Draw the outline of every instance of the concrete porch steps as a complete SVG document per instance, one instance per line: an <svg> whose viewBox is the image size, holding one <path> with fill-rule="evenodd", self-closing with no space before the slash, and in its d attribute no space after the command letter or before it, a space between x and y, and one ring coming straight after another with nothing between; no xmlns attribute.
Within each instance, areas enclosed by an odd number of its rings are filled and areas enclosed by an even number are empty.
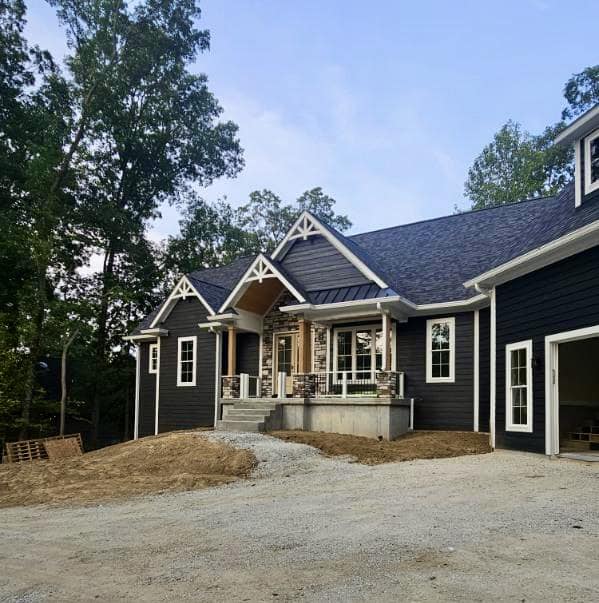
<svg viewBox="0 0 599 603"><path fill-rule="evenodd" d="M277 403L269 400L253 399L236 401L232 408L228 409L224 418L216 422L216 430L221 431L232 431L263 432L276 426L277 421L280 422L281 409Z"/></svg>

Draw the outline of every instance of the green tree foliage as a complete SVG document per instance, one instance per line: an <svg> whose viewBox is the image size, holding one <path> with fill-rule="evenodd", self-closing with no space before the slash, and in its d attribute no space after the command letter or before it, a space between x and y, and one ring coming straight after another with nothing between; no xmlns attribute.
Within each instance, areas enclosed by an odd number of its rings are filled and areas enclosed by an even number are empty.
<svg viewBox="0 0 599 603"><path fill-rule="evenodd" d="M333 198L323 193L322 188L318 187L313 189L306 191L296 200L295 204L286 204L274 193L266 189L252 192L248 203L237 209L237 224L244 230L250 233L254 240L248 251L253 252L261 251L267 253L271 253L283 238L302 211L309 210L317 217L340 231L345 231L353 225L346 215L339 215L333 210L336 202Z"/></svg>
<svg viewBox="0 0 599 603"><path fill-rule="evenodd" d="M565 85L564 92L564 96L568 104L562 113L562 120L571 120L577 117L599 103L599 65L595 65L585 69L581 72L572 76Z"/></svg>
<svg viewBox="0 0 599 603"><path fill-rule="evenodd" d="M510 203L534 197L553 195L572 179L573 171L573 153L571 149L555 146L553 141L566 124L565 120L570 121L599 103L599 66L592 66L571 77L565 85L564 94L567 104L562 113L562 121L547 127L540 135L533 135L527 132L517 123L509 121L495 134L491 143L486 146L470 168L465 186L465 196L472 202L472 210Z"/></svg>
<svg viewBox="0 0 599 603"><path fill-rule="evenodd" d="M32 423L32 409L45 395L39 391L39 359L55 350L73 322L92 326L86 337L80 337L72 349L92 367L83 396L91 407L96 433L103 399L107 408L121 408L125 390L109 376L123 373L124 384L130 384L131 358L121 338L155 301L161 280L159 251L146 237L147 223L157 216L160 203L180 201L190 181L203 186L221 176L232 177L244 166L235 123L220 120L222 109L208 88L206 77L191 72L188 67L209 45L209 33L196 27L200 14L195 0L164 0L74 2L70 0L49 0L67 33L68 49L63 74L48 53L29 47L23 36L25 9L23 0L0 0L0 204L0 263L5 275L0 286L0 342L20 364L18 387L0 385L0 396L20 402L20 437L24 436ZM102 269L90 273L89 260L96 264L99 256ZM108 383L113 386L106 396L97 390ZM2 380L16 371L0 371Z"/></svg>
<svg viewBox="0 0 599 603"><path fill-rule="evenodd" d="M541 136L534 136L523 130L519 124L509 121L495 134L492 142L484 148L470 169L465 187L465 194L472 202L472 209L478 209L511 203L533 197L551 195L561 189L571 176L571 159L569 150L555 147L552 142L558 128L548 128Z"/></svg>

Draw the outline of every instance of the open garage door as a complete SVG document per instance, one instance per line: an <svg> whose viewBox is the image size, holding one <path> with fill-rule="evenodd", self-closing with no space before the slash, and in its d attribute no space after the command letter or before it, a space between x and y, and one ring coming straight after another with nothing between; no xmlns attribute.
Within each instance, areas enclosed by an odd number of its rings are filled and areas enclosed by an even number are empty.
<svg viewBox="0 0 599 603"><path fill-rule="evenodd" d="M547 374L547 416L548 454L577 455L599 459L599 328L589 329L552 336L548 342L546 351L548 352Z"/></svg>

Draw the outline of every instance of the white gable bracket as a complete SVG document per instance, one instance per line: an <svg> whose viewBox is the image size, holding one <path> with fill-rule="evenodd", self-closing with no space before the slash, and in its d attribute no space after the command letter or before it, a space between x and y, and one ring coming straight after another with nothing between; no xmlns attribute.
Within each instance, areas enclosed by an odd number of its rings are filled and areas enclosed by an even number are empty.
<svg viewBox="0 0 599 603"><path fill-rule="evenodd" d="M300 238L304 240L311 236L321 235L367 278L377 284L380 288L385 289L390 286L373 271L345 245L325 227L322 224L317 218L308 212L303 212L290 229L285 237L278 246L272 255L273 260L277 258L289 242Z"/></svg>
<svg viewBox="0 0 599 603"><path fill-rule="evenodd" d="M183 276L178 282L169 296L152 322L149 328L155 328L158 324L166 319L179 299L185 300L189 297L196 297L206 309L210 316L214 316L214 311L204 298L199 293L191 283L187 277Z"/></svg>
<svg viewBox="0 0 599 603"><path fill-rule="evenodd" d="M253 262L239 281L227 299L218 311L222 312L237 302L241 297L247 286L253 282L257 282L262 283L265 279L274 278L278 279L301 304L306 301L302 295L268 259L261 253Z"/></svg>

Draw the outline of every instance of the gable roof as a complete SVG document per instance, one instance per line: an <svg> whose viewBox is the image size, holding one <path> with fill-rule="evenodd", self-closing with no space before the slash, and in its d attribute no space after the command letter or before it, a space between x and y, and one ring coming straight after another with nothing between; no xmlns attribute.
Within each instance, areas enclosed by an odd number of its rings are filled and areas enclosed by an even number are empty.
<svg viewBox="0 0 599 603"><path fill-rule="evenodd" d="M574 201L574 186L569 184L560 194L553 197L538 198L498 207L462 213L356 235L350 238L379 264L383 265L390 280L389 285L400 295L417 304L438 303L469 299L478 293L472 289L466 289L462 284L487 271L599 219L599 202L589 202L576 209Z"/></svg>

